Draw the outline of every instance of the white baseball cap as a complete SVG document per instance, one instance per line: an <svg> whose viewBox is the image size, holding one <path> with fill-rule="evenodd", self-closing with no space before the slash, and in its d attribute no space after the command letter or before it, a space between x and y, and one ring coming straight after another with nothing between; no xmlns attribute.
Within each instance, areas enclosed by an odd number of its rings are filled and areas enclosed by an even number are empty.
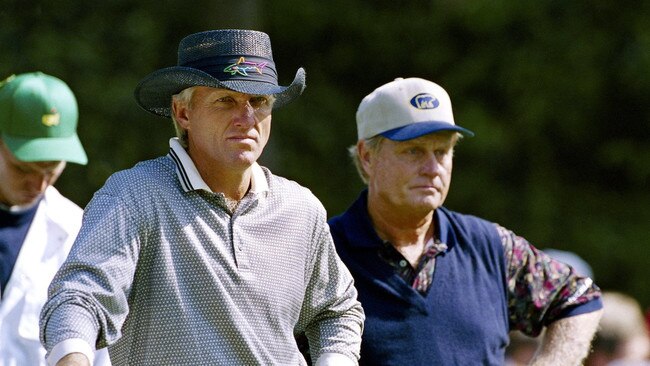
<svg viewBox="0 0 650 366"><path fill-rule="evenodd" d="M455 124L453 116L451 102L448 94L443 88L432 82L419 78L398 78L393 81L379 87L362 100L357 110L356 117L359 140L369 138L380 134L389 139L397 141L403 141L413 139L424 135L441 131L456 131L470 137L474 135L473 132Z"/></svg>

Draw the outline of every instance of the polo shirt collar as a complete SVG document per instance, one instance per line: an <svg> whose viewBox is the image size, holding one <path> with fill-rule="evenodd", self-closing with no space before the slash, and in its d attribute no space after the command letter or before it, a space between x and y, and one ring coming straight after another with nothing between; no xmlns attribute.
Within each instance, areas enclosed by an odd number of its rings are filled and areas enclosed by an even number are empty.
<svg viewBox="0 0 650 366"><path fill-rule="evenodd" d="M211 193L212 191L202 178L191 158L186 151L181 145L177 137L170 139L169 144L170 146L169 155L175 164L177 176L182 187L185 192L197 190L204 190ZM251 180L251 187L250 192L255 193L268 192L269 188L267 180L263 170L259 164L255 162L251 166L252 173Z"/></svg>
<svg viewBox="0 0 650 366"><path fill-rule="evenodd" d="M367 210L367 198L368 192L366 187L359 195L359 196L348 209L340 218L341 222L349 240L350 246L362 248L378 248L382 246L383 242L377 234L373 226Z"/></svg>

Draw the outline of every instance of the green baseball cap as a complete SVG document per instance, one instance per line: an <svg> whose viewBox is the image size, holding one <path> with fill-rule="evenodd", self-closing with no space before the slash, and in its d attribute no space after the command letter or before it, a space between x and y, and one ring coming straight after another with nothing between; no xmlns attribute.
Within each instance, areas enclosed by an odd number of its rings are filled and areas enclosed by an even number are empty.
<svg viewBox="0 0 650 366"><path fill-rule="evenodd" d="M46 161L64 161L86 165L87 157L76 131L78 119L78 111L76 99L73 93L65 83L59 79L40 72L35 72L11 76L0 83L0 128L2 139L5 144L18 160L29 162Z"/></svg>

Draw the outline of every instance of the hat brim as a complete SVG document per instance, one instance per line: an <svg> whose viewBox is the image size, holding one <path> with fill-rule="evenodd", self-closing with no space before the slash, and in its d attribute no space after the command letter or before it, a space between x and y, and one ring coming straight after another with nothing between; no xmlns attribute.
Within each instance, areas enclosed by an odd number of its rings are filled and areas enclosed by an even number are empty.
<svg viewBox="0 0 650 366"><path fill-rule="evenodd" d="M238 80L220 81L209 74L194 68L176 66L158 70L145 77L137 86L134 92L135 99L139 106L147 111L160 116L171 117L171 104L172 96L187 88L194 86L202 86L227 89L243 93L257 95L272 95L276 97L274 108L279 108L289 103L302 94L305 87L305 72L303 68L298 69L292 83L288 86L280 86L260 81L250 80Z"/></svg>
<svg viewBox="0 0 650 366"><path fill-rule="evenodd" d="M436 121L432 121L430 122L419 122L400 127L383 132L381 135L391 140L398 141L404 141L414 139L429 134L444 131L453 131L458 132L465 136L470 137L474 136L473 132L460 126L451 124L446 122Z"/></svg>
<svg viewBox="0 0 650 366"><path fill-rule="evenodd" d="M26 138L18 138L3 134L2 139L11 152L18 160L26 162L57 161L63 161L85 165L89 161L77 134L66 137Z"/></svg>

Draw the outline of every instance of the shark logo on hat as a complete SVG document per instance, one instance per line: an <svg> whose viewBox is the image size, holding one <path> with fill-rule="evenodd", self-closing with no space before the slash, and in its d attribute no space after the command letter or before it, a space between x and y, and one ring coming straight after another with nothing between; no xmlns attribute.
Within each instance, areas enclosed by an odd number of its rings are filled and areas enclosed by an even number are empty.
<svg viewBox="0 0 650 366"><path fill-rule="evenodd" d="M241 56L237 62L226 67L223 71L232 75L238 74L244 76L249 76L248 73L249 71L253 71L263 75L262 69L267 65L267 62L256 63L254 62L246 61L245 57Z"/></svg>
<svg viewBox="0 0 650 366"><path fill-rule="evenodd" d="M59 125L60 121L60 115L55 108L52 108L50 114L44 114L42 117L41 122L42 120L43 125L50 127Z"/></svg>

